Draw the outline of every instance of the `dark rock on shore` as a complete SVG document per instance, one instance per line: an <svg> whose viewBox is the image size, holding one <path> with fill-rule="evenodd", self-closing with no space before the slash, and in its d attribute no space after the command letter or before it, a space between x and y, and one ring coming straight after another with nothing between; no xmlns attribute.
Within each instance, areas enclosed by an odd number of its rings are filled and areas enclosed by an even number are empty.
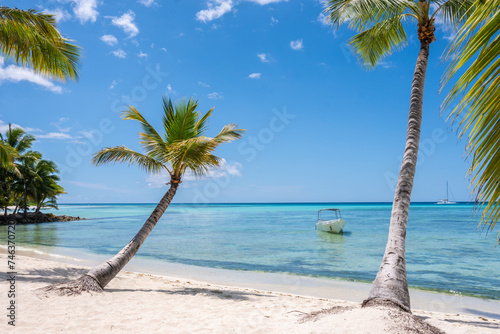
<svg viewBox="0 0 500 334"><path fill-rule="evenodd" d="M85 218L75 217L63 215L59 216L50 213L46 214L39 212L41 213L29 213L25 216L24 214L11 214L4 216L0 214L0 225L23 224L31 224L51 222L66 222L78 220L86 220Z"/></svg>

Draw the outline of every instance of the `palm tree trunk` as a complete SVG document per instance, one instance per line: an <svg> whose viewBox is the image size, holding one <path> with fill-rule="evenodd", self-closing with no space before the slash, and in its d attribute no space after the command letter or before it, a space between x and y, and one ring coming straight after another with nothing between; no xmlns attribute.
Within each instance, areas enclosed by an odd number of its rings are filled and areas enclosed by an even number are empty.
<svg viewBox="0 0 500 334"><path fill-rule="evenodd" d="M43 288L44 291L56 290L60 294L74 294L83 291L91 291L102 292L104 288L121 270L132 258L137 252L151 232L171 202L178 188L178 183L171 183L170 188L163 197L150 216L139 231L125 247L111 259L93 268L87 273L81 277L76 281L53 285Z"/></svg>
<svg viewBox="0 0 500 334"><path fill-rule="evenodd" d="M368 298L363 302L363 306L383 304L397 306L406 311L411 312L406 270L405 251L405 243L406 231L411 195L416 167L420 136L425 78L429 52L429 43L422 42L419 55L417 59L412 85L411 100L408 122L407 139L402 163L395 192L389 229L388 241L380 268L373 284Z"/></svg>

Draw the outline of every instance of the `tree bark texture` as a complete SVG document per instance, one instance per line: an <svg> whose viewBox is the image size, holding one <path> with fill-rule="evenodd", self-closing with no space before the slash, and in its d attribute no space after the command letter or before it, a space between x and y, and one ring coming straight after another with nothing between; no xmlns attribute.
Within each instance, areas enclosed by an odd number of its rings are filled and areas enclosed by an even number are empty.
<svg viewBox="0 0 500 334"><path fill-rule="evenodd" d="M425 78L429 52L429 43L422 43L417 60L412 85L406 144L402 163L395 192L389 229L388 241L380 268L373 284L368 298L363 302L363 306L389 303L399 307L407 312L411 312L410 298L408 290L405 255L405 239L411 195L416 167L420 136Z"/></svg>
<svg viewBox="0 0 500 334"><path fill-rule="evenodd" d="M101 288L105 287L122 269L132 258L137 252L151 232L169 205L173 198L178 187L178 183L172 183L170 188L163 197L150 216L139 231L129 243L118 253L114 257L90 270L86 275L98 282Z"/></svg>

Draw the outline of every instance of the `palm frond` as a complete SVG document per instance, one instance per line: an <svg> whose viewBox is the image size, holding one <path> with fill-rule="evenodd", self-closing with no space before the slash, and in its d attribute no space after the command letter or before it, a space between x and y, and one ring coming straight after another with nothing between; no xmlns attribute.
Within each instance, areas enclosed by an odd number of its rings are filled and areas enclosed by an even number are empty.
<svg viewBox="0 0 500 334"><path fill-rule="evenodd" d="M213 139L217 144L221 144L227 142L233 141L241 138L243 134L246 130L237 128L238 124L230 123L232 124L225 125L223 128Z"/></svg>
<svg viewBox="0 0 500 334"><path fill-rule="evenodd" d="M130 165L134 165L139 167L149 173L157 173L164 169L164 165L156 160L148 156L134 151L124 146L116 146L118 147L105 148L101 150L94 155L92 160L92 164L99 166L106 164L123 163Z"/></svg>
<svg viewBox="0 0 500 334"><path fill-rule="evenodd" d="M356 35L348 43L352 46L360 58L362 63L369 68L375 67L379 60L393 52L391 51L401 49L407 42L407 37L403 26L403 22L407 14L401 14L379 22L372 27Z"/></svg>
<svg viewBox="0 0 500 334"><path fill-rule="evenodd" d="M451 112L448 119L454 121L463 116L459 124L461 138L467 134L468 139L467 152L473 159L468 173L471 177L471 185L479 208L484 208L480 223L489 228L493 228L500 217L500 98L500 60L498 56L500 52L500 0L493 0L479 3L458 33L453 43L446 54L451 61L443 80L443 86L464 67L470 62L472 62L459 78L450 91L442 106L442 110L446 109L454 100L459 99L457 106Z"/></svg>
<svg viewBox="0 0 500 334"><path fill-rule="evenodd" d="M432 15L432 19L438 15L442 18L443 22L446 26L451 26L455 28L458 28L460 24L464 23L469 15L471 14L471 10L477 2L474 0L435 0L434 3L437 7Z"/></svg>
<svg viewBox="0 0 500 334"><path fill-rule="evenodd" d="M78 80L78 67L80 60L80 53L81 49L70 40L62 37L57 29L54 17L50 14L44 14L32 9L26 11L15 8L1 7L0 8L0 51L7 59L11 58L18 64L32 67L35 72L58 80L65 81L65 79Z"/></svg>
<svg viewBox="0 0 500 334"><path fill-rule="evenodd" d="M214 108L213 106L204 116L203 116L197 121L195 125L194 130L197 134L197 135L201 135L206 131L207 127L207 123L208 117L210 117Z"/></svg>
<svg viewBox="0 0 500 334"><path fill-rule="evenodd" d="M325 9L328 20L333 24L339 26L340 24L347 23L351 29L358 31L363 31L366 27L370 27L379 22L402 14L408 11L408 14L416 16L420 9L416 2L409 0L329 0Z"/></svg>

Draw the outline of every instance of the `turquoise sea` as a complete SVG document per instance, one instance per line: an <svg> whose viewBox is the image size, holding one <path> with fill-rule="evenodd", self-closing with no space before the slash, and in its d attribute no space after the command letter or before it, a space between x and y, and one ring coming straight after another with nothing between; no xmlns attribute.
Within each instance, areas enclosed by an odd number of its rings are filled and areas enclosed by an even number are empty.
<svg viewBox="0 0 500 334"><path fill-rule="evenodd" d="M294 203L290 204L212 204L204 205L172 204L138 253L137 257L199 266L239 270L271 272L354 281L371 282L377 273L385 247L392 203ZM500 246L496 246L497 229L489 234L477 229L478 217L473 215L473 204L437 205L430 203L416 203L411 205L407 234L407 261L408 281L411 287L500 300ZM53 213L91 218L87 220L65 223L49 223L34 225L21 225L16 227L16 244L30 248L42 247L50 252L51 247L59 247L103 255L114 255L133 237L154 208L156 204L66 204ZM340 208L347 223L344 234L336 235L315 231L317 210L331 207ZM6 226L0 226L1 244L6 245Z"/></svg>

